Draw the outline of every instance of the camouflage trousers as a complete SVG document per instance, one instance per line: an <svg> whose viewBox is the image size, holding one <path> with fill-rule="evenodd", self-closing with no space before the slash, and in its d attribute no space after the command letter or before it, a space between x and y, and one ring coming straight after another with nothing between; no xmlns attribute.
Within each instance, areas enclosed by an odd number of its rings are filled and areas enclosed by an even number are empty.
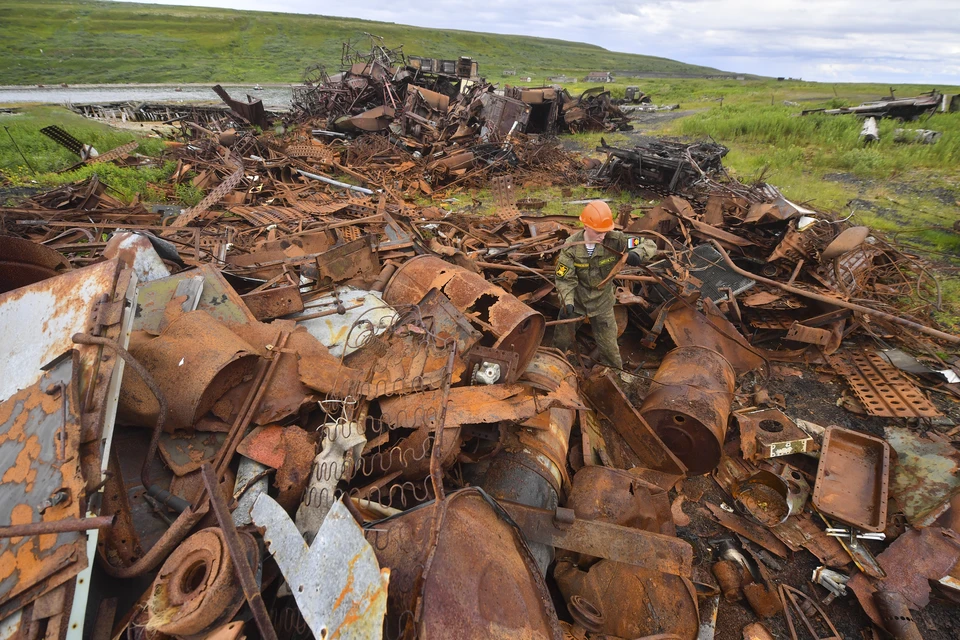
<svg viewBox="0 0 960 640"><path fill-rule="evenodd" d="M588 316L593 333L594 339L597 344L599 352L599 360L602 364L622 370L622 361L618 344L617 325L612 307L608 312ZM573 350L575 342L576 332L583 321L560 324L554 327L554 346L565 352ZM581 309L576 309L575 313L581 316L585 315Z"/></svg>

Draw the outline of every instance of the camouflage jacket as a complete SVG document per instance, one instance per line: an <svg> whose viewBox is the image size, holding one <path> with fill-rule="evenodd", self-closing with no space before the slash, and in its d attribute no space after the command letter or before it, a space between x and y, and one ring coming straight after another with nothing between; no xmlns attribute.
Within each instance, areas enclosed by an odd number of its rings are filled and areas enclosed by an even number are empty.
<svg viewBox="0 0 960 640"><path fill-rule="evenodd" d="M555 284L563 305L574 304L578 313L594 316L611 310L615 303L615 286L612 279L601 289L597 287L607 278L625 251L632 251L640 255L642 261L648 261L656 252L656 244L650 240L626 235L620 231L612 231L607 233L602 244L597 244L592 257L588 253L584 241L584 234L582 230L569 237L561 251L557 262Z"/></svg>

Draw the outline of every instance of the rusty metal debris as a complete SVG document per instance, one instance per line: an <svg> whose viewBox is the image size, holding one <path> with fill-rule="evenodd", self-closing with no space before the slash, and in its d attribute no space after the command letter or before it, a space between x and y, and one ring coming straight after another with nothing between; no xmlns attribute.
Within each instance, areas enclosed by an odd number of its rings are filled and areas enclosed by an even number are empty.
<svg viewBox="0 0 960 640"><path fill-rule="evenodd" d="M156 189L172 200L186 184L203 192L201 203L186 209L121 202L97 176L30 196L0 215L0 357L0 459L4 484L0 513L0 618L19 614L21 636L94 626L85 611L101 611L94 637L167 633L183 637L381 637L676 638L713 637L719 607L748 606L763 618L790 607L791 626L847 611L843 578L879 627L873 590L901 593L911 607L925 605L932 588L956 596L957 432L945 423L958 372L943 346L960 342L933 322L941 293L928 265L875 232L789 200L768 183L744 184L723 171L724 147L715 143L641 139L620 149L600 143L605 163L564 150L555 134L627 129L629 114L601 87L574 96L559 87L496 87L480 77L476 61L411 57L375 38L344 46L341 69L309 68L289 114L223 95L227 107L105 105L74 107L87 115L173 124L164 157L175 169ZM659 253L651 262L612 274L624 371L598 367L590 330L582 332L571 355L548 348L559 303L554 286L557 252L578 228L572 216L544 213L546 206L577 206L572 187L628 191L615 223L628 237L653 239ZM835 398L822 399L830 368L848 380L869 415L901 420L879 436L875 423L845 430L835 425ZM824 566L813 579L832 593L819 610L785 585L798 556L809 552ZM744 544L712 566L727 599L691 581L714 561L702 533L711 529ZM89 161L139 163L128 144ZM153 585L134 605L105 596L134 586ZM557 186L563 201L539 191Z"/></svg>
<svg viewBox="0 0 960 640"><path fill-rule="evenodd" d="M890 447L887 441L861 433L837 427L829 427L825 432L812 503L822 512L854 527L871 532L882 532L887 526L887 500L889 489Z"/></svg>

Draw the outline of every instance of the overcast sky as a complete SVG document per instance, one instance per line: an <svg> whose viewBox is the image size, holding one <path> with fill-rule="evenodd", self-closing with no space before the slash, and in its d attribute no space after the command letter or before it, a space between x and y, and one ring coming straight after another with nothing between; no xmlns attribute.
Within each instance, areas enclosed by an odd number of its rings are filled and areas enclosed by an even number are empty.
<svg viewBox="0 0 960 640"><path fill-rule="evenodd" d="M527 0L523 2L500 0L436 0L427 3L372 0L333 3L302 0L153 0L159 4L190 5L352 17L422 26L548 37L585 42L616 51L660 56L730 71L822 81L870 81L896 83L934 83L960 85L960 0Z"/></svg>

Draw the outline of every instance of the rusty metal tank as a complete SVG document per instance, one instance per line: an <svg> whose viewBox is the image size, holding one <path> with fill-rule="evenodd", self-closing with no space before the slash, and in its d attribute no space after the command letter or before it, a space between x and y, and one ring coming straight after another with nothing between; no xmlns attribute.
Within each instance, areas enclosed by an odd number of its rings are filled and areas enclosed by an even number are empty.
<svg viewBox="0 0 960 640"><path fill-rule="evenodd" d="M0 293L10 291L60 274L71 269L69 261L60 253L46 246L16 237L6 236L0 240Z"/></svg>
<svg viewBox="0 0 960 640"><path fill-rule="evenodd" d="M545 320L543 316L501 288L488 282L481 276L431 255L422 255L409 260L398 269L384 289L383 299L392 306L417 304L430 289L435 288L444 293L455 307L462 312L486 333L492 334L495 341L487 346L516 352L519 356L518 370L524 370L530 362L543 337L545 329Z"/></svg>
<svg viewBox="0 0 960 640"><path fill-rule="evenodd" d="M665 355L653 379L650 391L640 408L640 413L672 452L687 466L689 475L706 474L716 467L720 459L736 383L735 370L728 360L718 353L703 347L685 346L674 349Z"/></svg>

